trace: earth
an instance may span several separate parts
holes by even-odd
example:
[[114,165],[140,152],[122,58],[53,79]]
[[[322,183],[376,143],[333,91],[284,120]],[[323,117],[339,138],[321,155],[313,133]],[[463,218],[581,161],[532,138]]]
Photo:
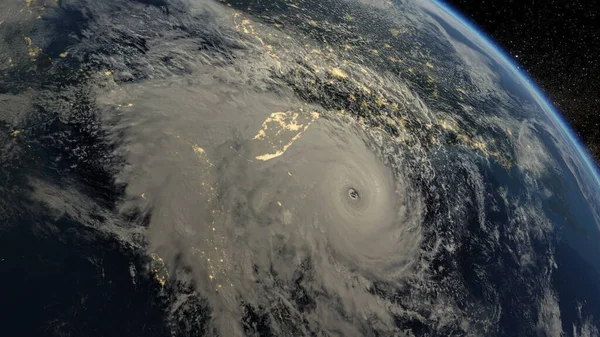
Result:
[[0,279],[3,336],[600,336],[600,178],[593,162],[561,117],[530,79],[480,32],[447,6],[428,0],[128,0],[4,0],[0,5]]

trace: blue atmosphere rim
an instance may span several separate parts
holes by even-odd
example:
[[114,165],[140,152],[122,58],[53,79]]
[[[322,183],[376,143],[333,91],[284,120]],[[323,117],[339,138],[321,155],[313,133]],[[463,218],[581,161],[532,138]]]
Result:
[[529,76],[526,72],[522,71],[511,58],[504,51],[482,32],[482,30],[449,5],[439,0],[430,0],[436,5],[458,21],[474,32],[490,49],[497,53],[501,58],[525,85],[527,89],[534,94],[536,99],[543,104],[542,108],[547,109],[558,124],[562,127],[568,138],[572,143],[587,166],[597,185],[600,185],[600,173],[597,166],[592,160],[590,154],[573,131],[570,126],[554,106],[549,101],[542,91]]

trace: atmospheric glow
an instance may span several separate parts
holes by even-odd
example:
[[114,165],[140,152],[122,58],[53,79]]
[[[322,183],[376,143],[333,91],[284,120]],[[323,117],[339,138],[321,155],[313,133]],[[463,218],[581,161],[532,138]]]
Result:
[[588,167],[589,171],[598,185],[600,185],[600,175],[596,166],[592,161],[591,157],[586,149],[579,140],[557,110],[550,104],[548,99],[529,77],[525,72],[521,71],[509,56],[483,33],[467,19],[448,5],[436,0],[432,0],[436,5],[458,21],[474,32],[476,36],[484,42],[489,48],[500,56],[500,57],[517,76],[525,85],[526,87],[543,109],[549,111],[551,116],[554,120],[563,130],[576,149],[583,160]]

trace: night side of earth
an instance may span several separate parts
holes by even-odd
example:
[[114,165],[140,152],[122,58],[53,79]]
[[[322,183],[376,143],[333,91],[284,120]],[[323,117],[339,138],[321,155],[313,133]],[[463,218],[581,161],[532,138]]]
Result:
[[2,336],[458,336],[600,336],[600,178],[597,168],[577,137],[533,81],[476,28],[448,6],[429,0],[100,0],[3,0],[0,4],[0,273]]

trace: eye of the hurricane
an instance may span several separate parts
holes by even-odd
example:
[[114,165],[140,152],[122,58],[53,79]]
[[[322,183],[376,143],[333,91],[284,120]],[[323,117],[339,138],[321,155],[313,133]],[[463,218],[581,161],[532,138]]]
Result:
[[348,189],[348,196],[353,200],[358,200],[360,199],[360,195],[358,191],[356,189],[352,188]]
[[[420,228],[421,220],[420,201],[409,180],[401,174],[402,159],[386,154],[362,127],[351,120],[338,120],[336,116],[327,115],[312,124],[305,136],[269,167],[269,173],[281,172],[281,184],[273,194],[281,204],[273,211],[283,207],[282,221],[271,221],[270,207],[257,208],[256,214],[260,217],[264,213],[265,223],[295,224],[284,229],[291,230],[301,229],[299,233],[301,240],[306,240],[307,249],[314,249],[315,259],[324,260],[371,275],[381,279],[397,281],[399,275],[405,272],[418,257],[421,233]],[[394,141],[386,138],[378,138],[378,142]],[[264,180],[271,184],[277,176]],[[282,164],[282,170],[277,169],[277,163]]]

